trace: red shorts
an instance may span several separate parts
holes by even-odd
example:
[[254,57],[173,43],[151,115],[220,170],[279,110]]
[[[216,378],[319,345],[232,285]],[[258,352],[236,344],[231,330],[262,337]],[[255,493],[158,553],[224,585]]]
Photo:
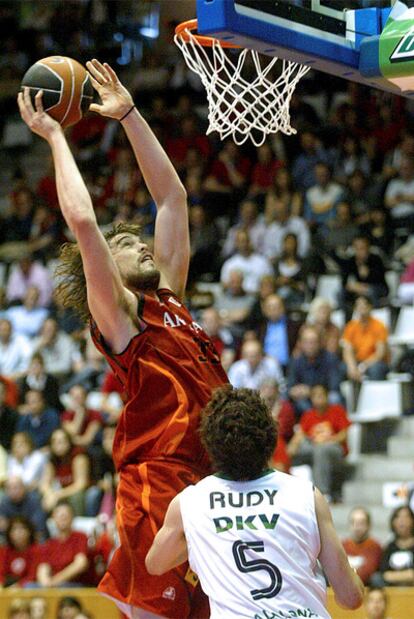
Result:
[[139,464],[128,465],[122,469],[117,490],[116,514],[120,545],[115,552],[106,572],[98,587],[100,592],[125,604],[131,605],[171,619],[207,619],[210,615],[207,597],[202,592],[187,563],[161,576],[150,576],[145,567],[145,558],[156,533],[162,525],[167,508],[173,497],[188,485],[198,482],[201,477],[185,464],[165,461],[151,461]]

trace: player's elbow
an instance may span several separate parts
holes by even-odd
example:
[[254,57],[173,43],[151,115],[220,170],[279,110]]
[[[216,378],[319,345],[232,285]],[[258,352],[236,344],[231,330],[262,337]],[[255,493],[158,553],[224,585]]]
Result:
[[361,589],[356,592],[354,596],[350,599],[348,608],[350,609],[348,610],[355,610],[359,608],[362,604],[364,599],[364,593],[363,589]]
[[72,231],[77,238],[83,234],[90,234],[90,229],[97,229],[97,223],[96,218],[93,212],[94,211],[90,212],[86,209],[78,208],[80,209],[72,209],[72,212],[68,216],[68,223]]
[[345,596],[340,597],[336,595],[336,600],[340,606],[348,610],[356,610],[362,605],[364,597],[364,591],[362,587],[350,592]]
[[166,570],[164,569],[160,562],[154,554],[150,550],[146,557],[145,562],[145,566],[149,574],[155,576],[159,576],[165,573]]

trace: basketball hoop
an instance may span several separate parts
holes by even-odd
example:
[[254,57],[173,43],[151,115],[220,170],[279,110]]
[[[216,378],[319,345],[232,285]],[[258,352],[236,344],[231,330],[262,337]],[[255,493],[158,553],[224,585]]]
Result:
[[[183,53],[186,63],[190,69],[199,75],[207,93],[209,112],[208,116],[209,124],[207,135],[216,130],[222,140],[231,135],[236,144],[241,145],[249,138],[257,146],[262,145],[268,134],[281,132],[287,135],[296,134],[296,130],[291,126],[289,108],[291,97],[301,77],[308,72],[309,67],[287,60],[261,56],[256,50],[245,49],[226,41],[221,41],[213,37],[197,35],[193,32],[197,27],[197,19],[180,23],[176,28],[174,40]],[[237,55],[232,59],[230,50],[235,50]],[[277,69],[276,78],[274,73]]]

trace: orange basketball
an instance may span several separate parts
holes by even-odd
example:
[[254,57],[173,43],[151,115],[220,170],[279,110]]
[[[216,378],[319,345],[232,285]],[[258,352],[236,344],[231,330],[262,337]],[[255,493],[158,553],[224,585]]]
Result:
[[88,108],[93,99],[93,89],[87,70],[78,62],[71,58],[63,56],[51,56],[38,61],[28,69],[23,78],[21,86],[30,88],[32,102],[38,90],[43,90],[43,105],[46,112],[56,120],[65,128],[77,123]]

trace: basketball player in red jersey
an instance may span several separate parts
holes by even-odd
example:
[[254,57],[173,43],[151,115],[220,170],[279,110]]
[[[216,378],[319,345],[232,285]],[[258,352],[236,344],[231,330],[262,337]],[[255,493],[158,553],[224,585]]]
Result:
[[120,121],[127,135],[148,188],[157,206],[153,256],[135,228],[124,224],[117,227],[105,238],[98,227],[91,200],[59,124],[43,111],[41,91],[36,97],[34,108],[27,89],[18,95],[18,104],[22,117],[32,131],[49,142],[53,156],[59,202],[63,215],[77,242],[63,247],[61,258],[61,298],[90,320],[92,338],[126,388],[128,399],[118,424],[113,453],[120,479],[117,492],[117,523],[121,545],[116,552],[99,587],[102,593],[113,598],[124,613],[131,619],[162,617],[177,619],[209,617],[209,610],[195,582],[195,577],[186,567],[175,569],[160,577],[150,576],[145,569],[144,560],[172,498],[186,486],[196,482],[209,471],[209,463],[198,437],[199,413],[209,399],[213,388],[228,381],[216,352],[205,334],[182,303],[189,263],[189,239],[186,194],[177,174],[153,133],[135,107],[130,95],[109,65],[93,60],[87,64],[94,86],[101,98],[101,104],[91,104],[91,110]]

